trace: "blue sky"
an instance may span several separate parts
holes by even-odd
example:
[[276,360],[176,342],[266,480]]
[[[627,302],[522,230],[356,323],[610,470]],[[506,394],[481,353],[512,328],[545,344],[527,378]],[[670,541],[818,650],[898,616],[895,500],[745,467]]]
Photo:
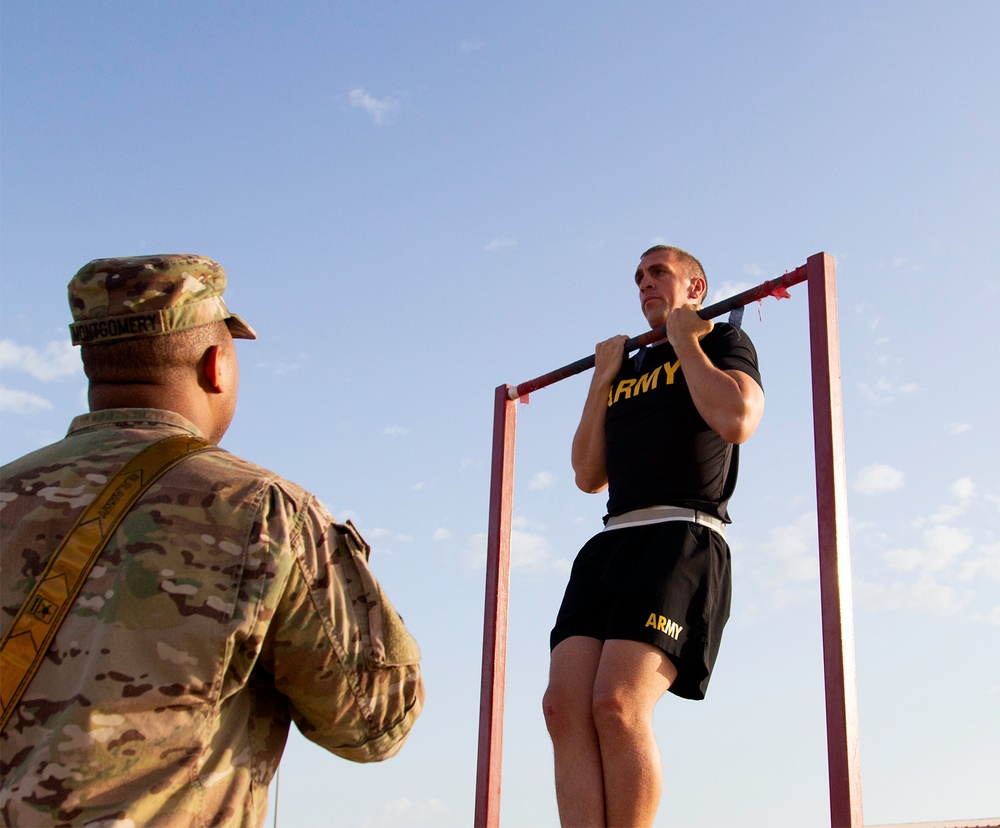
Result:
[[[61,2],[3,0],[0,19],[0,457],[4,462],[62,436],[72,416],[85,409],[85,381],[68,337],[65,283],[93,257],[184,251],[216,257],[230,274],[229,305],[258,328],[260,341],[239,345],[243,379],[237,419],[222,445],[306,485],[373,542],[373,566],[423,647],[427,708],[400,757],[380,766],[351,766],[294,737],[281,766],[278,826],[471,825],[473,813],[493,391],[586,355],[598,339],[645,330],[631,278],[639,253],[657,241],[681,245],[704,261],[714,300],[796,267],[821,250],[837,260],[865,813],[868,824],[1000,816],[1000,660],[1000,494],[993,320],[1000,297],[1000,59],[998,3],[580,3]],[[768,405],[760,429],[745,449],[733,513],[734,608],[708,698],[703,704],[666,697],[655,715],[667,780],[658,826],[795,826],[828,824],[806,296],[802,286],[787,300],[748,308],[744,326],[759,350]],[[502,824],[556,825],[550,750],[540,712],[550,628],[575,550],[599,527],[605,499],[574,490],[568,452],[588,380],[579,376],[535,394],[518,415]]]

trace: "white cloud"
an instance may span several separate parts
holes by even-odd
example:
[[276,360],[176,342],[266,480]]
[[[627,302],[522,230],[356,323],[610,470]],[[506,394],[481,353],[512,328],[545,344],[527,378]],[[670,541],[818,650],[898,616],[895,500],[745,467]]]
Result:
[[435,530],[432,534],[432,540],[436,542],[445,541],[451,539],[453,535],[452,531],[446,528],[442,527]]
[[711,291],[710,300],[704,304],[713,304],[738,294],[755,287],[759,283],[747,282],[724,281],[719,287],[715,288]]
[[27,413],[40,410],[50,410],[54,407],[49,401],[37,395],[27,392],[0,386],[0,411],[12,413]]
[[[554,557],[551,542],[535,527],[530,527],[524,518],[514,518],[510,538],[510,564],[512,572],[519,572],[531,574],[567,574],[571,566],[571,562],[563,558]],[[469,537],[466,548],[461,555],[467,566],[474,568],[485,568],[488,545],[487,533],[478,533]]]
[[913,571],[919,569],[925,558],[924,554],[920,549],[914,548],[901,548],[886,550],[882,555],[883,560],[888,564],[890,568],[902,571]]
[[1000,580],[1000,543],[977,547],[974,557],[962,564],[958,576],[960,580],[972,580],[985,577],[994,580]]
[[[995,626],[1000,626],[1000,605],[996,605],[989,611],[985,613],[974,613],[970,615],[971,619],[988,623]],[[988,690],[992,693],[997,693],[1000,687],[994,686]]]
[[401,426],[395,425],[384,428],[382,433],[385,435],[394,436],[398,436],[408,434],[409,430]]
[[953,496],[961,500],[967,500],[975,497],[977,491],[974,482],[968,477],[964,477],[952,483],[951,492]]
[[904,256],[896,256],[891,261],[891,266],[896,269],[902,269],[911,272],[916,272],[922,270],[922,265]]
[[443,801],[433,797],[418,803],[405,796],[383,804],[378,815],[366,819],[363,824],[367,828],[388,828],[392,826],[405,825],[417,828],[438,826],[449,822],[450,807]]
[[928,553],[928,558],[925,568],[929,571],[935,571],[947,568],[960,556],[969,550],[973,543],[973,536],[965,530],[950,526],[941,525],[931,527],[924,532],[924,540]]
[[770,534],[770,540],[763,545],[763,550],[777,566],[775,574],[778,581],[810,581],[818,578],[818,546],[816,514],[811,512],[802,515],[796,523],[772,528]]
[[969,532],[955,527],[944,525],[934,525],[924,531],[922,537],[922,546],[918,548],[913,547],[890,549],[882,553],[882,558],[891,569],[902,571],[918,571],[924,574],[936,573],[950,568],[955,561],[972,547],[973,537]]
[[919,390],[919,386],[915,383],[908,383],[894,382],[881,378],[873,384],[859,383],[859,388],[870,404],[885,405],[894,401],[898,396],[912,394]]
[[535,572],[546,569],[551,557],[551,544],[547,538],[540,534],[525,532],[512,528],[511,535],[511,568]]
[[871,495],[898,490],[904,485],[905,475],[900,471],[888,465],[876,463],[866,467],[859,472],[855,480],[855,489],[863,494]]
[[82,364],[77,350],[69,342],[51,341],[40,351],[31,346],[20,345],[8,339],[0,339],[0,369],[14,369],[26,372],[43,381],[49,381],[78,374],[82,375]]
[[494,252],[498,250],[516,245],[517,241],[508,237],[497,237],[488,242],[483,249],[489,252]]
[[955,422],[952,422],[945,424],[944,429],[950,434],[954,436],[967,432],[971,429],[971,425],[967,423]]
[[487,534],[482,532],[469,536],[465,548],[461,554],[462,560],[467,567],[474,569],[481,569],[485,567],[487,554],[488,542]]
[[952,587],[942,584],[929,577],[925,576],[913,582],[894,582],[890,584],[880,584],[863,581],[856,582],[856,592],[859,606],[870,609],[914,610],[939,615],[954,615],[961,611],[967,601]]
[[368,94],[364,89],[359,87],[349,91],[349,102],[352,107],[364,109],[372,118],[375,123],[381,125],[391,123],[391,115],[398,107],[398,103],[391,98],[377,99]]
[[[928,523],[951,523],[966,515],[973,501],[981,497],[977,487],[971,478],[966,477],[956,480],[949,489],[954,502],[944,504],[929,516],[920,515],[914,522],[915,528],[921,528]],[[984,494],[981,498],[989,500],[989,494]]]
[[255,365],[259,370],[266,371],[277,376],[282,376],[288,374],[297,372],[303,369],[308,361],[308,355],[303,353],[298,355],[298,359],[294,362],[276,361],[267,361],[259,362]]
[[552,473],[543,471],[533,475],[528,485],[529,490],[534,491],[539,491],[551,489],[555,485],[556,477]]
[[[772,527],[767,540],[759,543],[747,543],[745,551],[741,550],[735,566],[758,581],[767,591],[771,606],[778,608],[789,604],[812,600],[816,600],[816,583],[819,571],[818,560],[817,523],[815,512],[808,512],[801,515],[796,522]],[[748,560],[753,556],[754,564],[745,570],[736,564]]]
[[460,45],[460,50],[464,53],[480,50],[483,46],[483,42],[476,38],[473,39],[467,39],[462,41]]
[[1000,545],[997,541],[996,513],[985,507],[992,493],[982,490],[969,476],[957,478],[948,486],[949,500],[932,512],[921,511],[919,516],[892,529],[884,526],[880,532],[860,531],[856,536],[872,554],[860,556],[855,588],[859,606],[875,610],[895,610],[935,615],[961,615],[971,621],[996,623],[998,617],[996,581],[1000,580]]

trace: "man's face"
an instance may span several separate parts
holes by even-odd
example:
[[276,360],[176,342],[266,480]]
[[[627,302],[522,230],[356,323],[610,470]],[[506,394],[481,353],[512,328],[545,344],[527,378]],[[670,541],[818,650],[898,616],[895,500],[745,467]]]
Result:
[[672,251],[658,250],[650,253],[642,258],[635,274],[635,282],[638,289],[642,311],[652,329],[664,325],[668,314],[672,309],[696,302],[703,288],[698,280],[692,281],[686,267],[680,262]]

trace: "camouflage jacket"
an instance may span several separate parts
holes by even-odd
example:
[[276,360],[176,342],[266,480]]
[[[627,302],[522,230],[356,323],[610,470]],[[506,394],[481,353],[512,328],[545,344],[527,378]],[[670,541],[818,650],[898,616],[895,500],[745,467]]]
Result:
[[[384,760],[399,751],[424,702],[419,650],[367,567],[368,548],[351,524],[340,525],[305,489],[218,448],[185,459],[158,479],[126,517],[102,553],[40,667],[0,737],[0,818],[6,825],[70,824],[250,826],[264,822],[268,785],[276,770],[292,720],[306,737],[339,756],[361,762]],[[4,466],[0,494],[2,549],[0,624],[5,632],[51,553],[109,476],[142,448],[166,435],[199,431],[182,416],[159,410],[117,409],[77,417],[65,439]]]

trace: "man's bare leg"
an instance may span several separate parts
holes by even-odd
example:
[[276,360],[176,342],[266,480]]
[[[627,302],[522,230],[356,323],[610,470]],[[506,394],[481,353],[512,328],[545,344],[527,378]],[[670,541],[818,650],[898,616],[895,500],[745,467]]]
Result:
[[543,700],[543,710],[547,727],[553,743],[556,791],[560,821],[563,826],[605,826],[604,784],[599,743],[592,710],[594,683],[601,659],[602,643],[596,639],[574,635],[555,646],[551,656],[549,685]]
[[652,726],[652,714],[656,703],[669,688],[677,674],[676,667],[662,651],[648,644],[624,640],[604,641],[593,693],[593,714],[599,740],[604,782],[606,824],[610,826],[644,826],[653,824],[662,789],[662,765]]

